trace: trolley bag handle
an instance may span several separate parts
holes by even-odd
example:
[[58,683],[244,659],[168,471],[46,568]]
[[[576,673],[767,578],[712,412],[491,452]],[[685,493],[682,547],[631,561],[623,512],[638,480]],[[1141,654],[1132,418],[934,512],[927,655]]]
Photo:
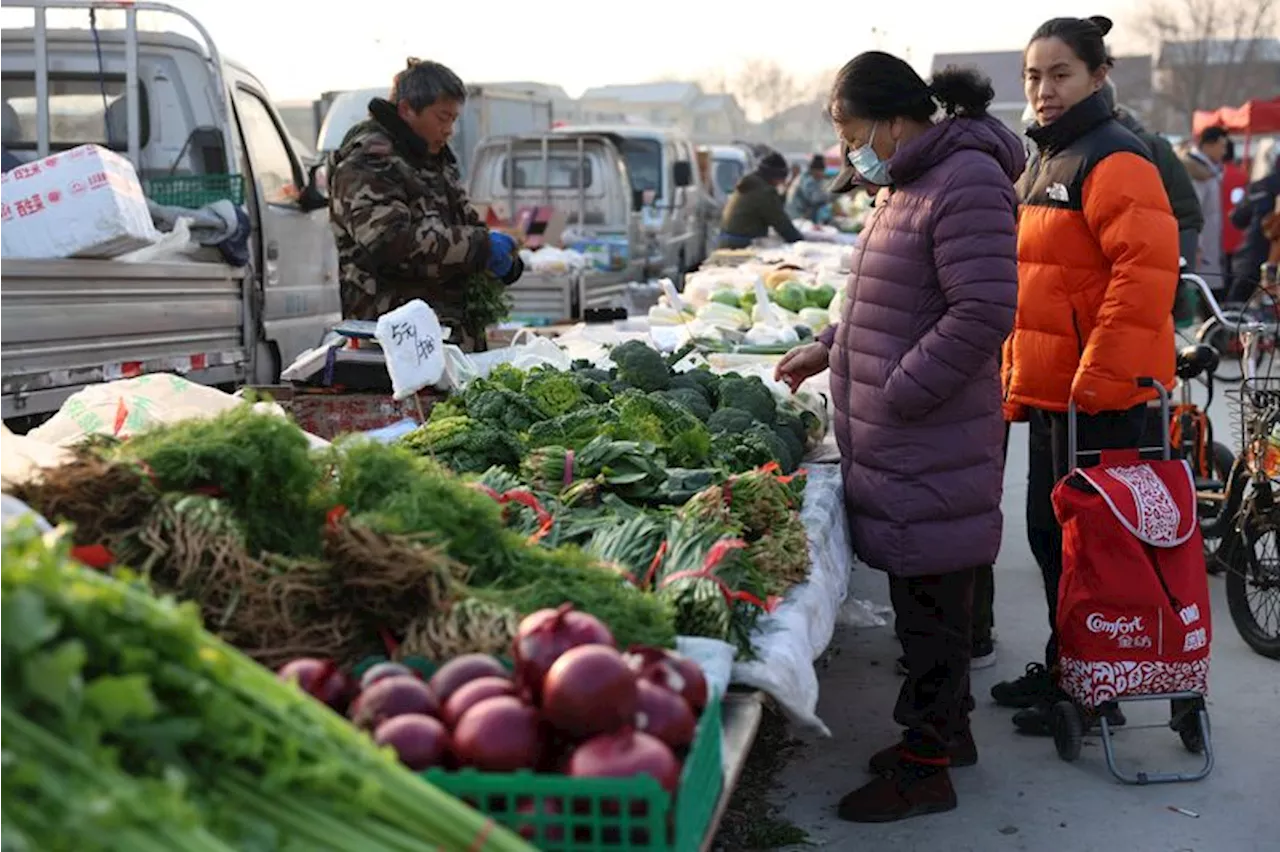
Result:
[[[1170,429],[1171,425],[1170,402],[1167,390],[1157,381],[1150,377],[1140,377],[1135,381],[1139,387],[1155,389],[1160,402],[1161,414],[1161,445],[1162,459],[1168,461],[1172,459]],[[1080,451],[1078,445],[1078,412],[1074,399],[1069,399],[1067,413],[1067,446],[1069,463],[1073,470],[1081,467],[1080,458],[1084,455],[1097,455],[1100,459],[1102,451],[1096,450]]]

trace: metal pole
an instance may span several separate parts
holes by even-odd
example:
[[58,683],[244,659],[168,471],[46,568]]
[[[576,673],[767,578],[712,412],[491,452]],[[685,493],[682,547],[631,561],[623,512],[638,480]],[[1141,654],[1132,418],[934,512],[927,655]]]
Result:
[[543,189],[544,205],[550,205],[551,195],[549,168],[549,139],[544,135],[541,142],[542,172],[544,188]]
[[507,217],[513,224],[515,219],[515,210],[516,190],[515,186],[516,172],[514,160],[514,137],[509,137],[507,141],[506,163],[508,192],[508,206]]
[[141,92],[139,84],[137,10],[131,6],[125,9],[126,19],[126,77],[125,98],[126,96],[128,155],[130,160],[139,171],[143,168],[140,153],[141,134],[140,121],[140,102]]
[[585,202],[586,192],[585,183],[586,179],[585,158],[585,141],[582,136],[578,136],[577,142],[578,164],[579,203],[577,223],[580,232],[585,226]]
[[39,158],[47,157],[50,152],[50,137],[49,92],[46,13],[44,7],[38,7],[34,10],[35,66],[35,79],[37,154]]

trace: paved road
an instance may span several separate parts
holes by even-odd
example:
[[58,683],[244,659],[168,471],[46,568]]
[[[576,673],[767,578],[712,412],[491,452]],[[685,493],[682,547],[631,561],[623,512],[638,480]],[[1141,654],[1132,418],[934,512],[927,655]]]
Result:
[[[1071,765],[1059,761],[1050,740],[1017,736],[1009,720],[1011,713],[989,702],[989,687],[1040,655],[1047,629],[1042,582],[1025,540],[1026,429],[1019,425],[1012,436],[1004,499],[1006,536],[996,572],[997,667],[974,674],[974,693],[979,705],[973,720],[980,751],[980,764],[953,772],[960,803],[956,811],[882,826],[844,824],[834,816],[834,805],[844,793],[864,783],[867,756],[898,737],[889,714],[900,682],[892,667],[898,650],[890,628],[839,628],[821,678],[820,712],[835,738],[804,746],[779,779],[777,800],[787,818],[809,831],[814,844],[843,852],[861,850],[919,852],[1255,852],[1280,849],[1280,664],[1253,654],[1241,641],[1227,614],[1221,578],[1211,578],[1215,631],[1209,704],[1217,762],[1213,775],[1200,783],[1136,787],[1120,785],[1107,773],[1098,737],[1088,737],[1080,761]],[[1166,729],[1124,733],[1117,739],[1119,758],[1163,769],[1195,765],[1175,734]],[[867,569],[856,571],[850,594],[883,604],[889,599],[884,575]],[[1128,705],[1130,723],[1160,721],[1160,705]],[[1213,413],[1223,433],[1227,432],[1226,406],[1215,403]],[[1195,819],[1169,810],[1172,805],[1200,814]]]

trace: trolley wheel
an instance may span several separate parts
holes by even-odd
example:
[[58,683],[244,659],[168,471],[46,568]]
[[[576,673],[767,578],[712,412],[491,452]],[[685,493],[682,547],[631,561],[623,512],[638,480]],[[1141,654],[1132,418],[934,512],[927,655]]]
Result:
[[1196,699],[1192,701],[1175,701],[1173,705],[1174,711],[1178,718],[1175,729],[1187,751],[1193,754],[1202,754],[1205,747],[1205,741],[1199,720],[1199,712],[1204,709],[1204,699]]
[[1058,756],[1064,761],[1073,762],[1080,756],[1084,735],[1084,723],[1079,709],[1071,701],[1059,701],[1052,707],[1052,725],[1054,741]]

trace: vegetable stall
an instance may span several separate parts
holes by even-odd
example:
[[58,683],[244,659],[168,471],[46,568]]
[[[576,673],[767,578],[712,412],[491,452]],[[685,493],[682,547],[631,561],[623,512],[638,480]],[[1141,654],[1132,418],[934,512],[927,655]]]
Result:
[[[3,613],[24,630],[5,634],[6,687],[5,730],[44,771],[16,773],[19,796],[71,783],[123,785],[111,819],[64,801],[65,821],[5,808],[5,823],[31,838],[30,848],[60,848],[48,839],[75,829],[73,846],[98,831],[134,831],[139,848],[241,848],[251,835],[266,849],[303,839],[312,849],[343,848],[341,826],[396,849],[434,844],[447,849],[687,849],[705,847],[737,771],[724,743],[747,749],[760,702],[728,687],[737,683],[771,694],[792,718],[821,732],[813,661],[829,641],[851,564],[837,469],[813,460],[829,450],[826,403],[817,391],[793,397],[769,379],[767,357],[712,347],[689,329],[680,341],[633,328],[602,343],[565,336],[560,363],[521,368],[491,358],[432,408],[424,424],[389,441],[351,434],[325,446],[264,405],[235,404],[212,416],[178,419],[120,439],[106,429],[62,444],[58,461],[5,490],[67,531],[60,541],[7,527]],[[820,288],[810,257],[784,259],[788,280],[754,281],[750,289]],[[214,751],[239,730],[258,769],[219,764]],[[167,816],[142,814],[136,797],[165,789]],[[142,651],[181,633],[161,654]]]

